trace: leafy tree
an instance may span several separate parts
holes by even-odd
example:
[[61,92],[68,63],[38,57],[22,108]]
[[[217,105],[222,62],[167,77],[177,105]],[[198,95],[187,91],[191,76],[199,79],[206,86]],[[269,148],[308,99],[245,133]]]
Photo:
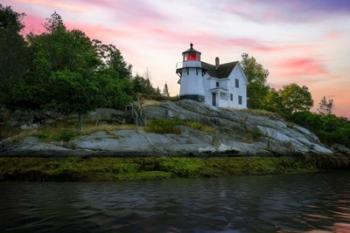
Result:
[[321,114],[328,115],[332,114],[333,106],[334,108],[334,103],[333,99],[328,99],[324,96],[321,100],[319,104],[318,112]]
[[47,108],[52,109],[67,115],[73,113],[78,115],[79,130],[80,128],[81,130],[82,122],[81,116],[89,110],[93,109],[96,105],[98,100],[97,95],[98,97],[99,90],[96,84],[93,79],[84,77],[81,73],[65,70],[61,71],[53,72],[47,81],[48,81],[49,92],[45,94],[47,95],[49,101],[46,105]]
[[310,109],[313,105],[313,101],[311,95],[311,94],[306,86],[301,87],[296,84],[291,84],[283,87],[279,92],[282,106],[283,106],[285,115],[288,115],[296,112],[309,111]]
[[269,111],[278,113],[281,115],[283,115],[284,111],[284,107],[282,103],[282,99],[280,94],[279,91],[275,90],[276,89],[271,88],[264,97],[262,103],[262,108]]
[[39,35],[29,35],[28,40],[30,44],[33,58],[33,64],[27,82],[28,87],[27,98],[30,99],[40,107],[55,110],[64,114],[76,113],[79,117],[79,122],[81,123],[81,115],[89,110],[94,109],[97,103],[96,98],[99,92],[98,85],[96,81],[96,69],[101,62],[91,40],[82,32],[77,30],[68,31],[65,27],[60,16],[55,12],[49,20],[45,24],[48,31]]
[[163,96],[168,97],[170,96],[168,88],[168,85],[165,83],[163,90]]
[[248,98],[249,96],[248,103],[248,108],[259,109],[263,108],[263,98],[267,95],[269,88],[266,83],[267,78],[269,73],[262,65],[258,63],[254,57],[250,57],[247,53],[242,54],[242,59],[241,64],[244,70],[246,76],[248,80],[247,92]]
[[115,46],[110,44],[108,45],[102,43],[101,41],[97,40],[93,40],[93,44],[96,51],[102,63],[100,64],[99,69],[100,70],[108,71],[117,79],[130,79],[132,75],[131,74],[132,65],[127,65],[120,51]]
[[97,87],[100,91],[97,97],[97,102],[99,107],[107,107],[111,108],[122,109],[132,101],[134,97],[129,93],[132,93],[132,84],[130,80],[126,79],[118,79],[108,73],[99,72],[96,78]]
[[3,7],[0,3],[0,84],[0,104],[8,105],[9,108],[14,106],[10,106],[16,98],[16,93],[19,87],[22,83],[25,75],[29,67],[29,53],[27,45],[24,39],[20,34],[21,29],[24,27],[21,21],[24,14],[20,14],[12,10],[11,7]]

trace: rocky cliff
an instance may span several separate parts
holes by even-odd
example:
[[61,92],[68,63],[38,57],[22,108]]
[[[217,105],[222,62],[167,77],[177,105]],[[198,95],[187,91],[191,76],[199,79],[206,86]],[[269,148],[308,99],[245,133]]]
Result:
[[203,130],[199,127],[191,127],[185,124],[176,125],[177,133],[155,133],[143,127],[137,127],[133,129],[115,130],[110,132],[99,131],[77,137],[67,142],[59,142],[55,141],[45,142],[34,136],[28,136],[21,138],[9,138],[0,142],[0,155],[61,156],[80,155],[87,156],[91,155],[98,156],[106,155],[115,156],[140,156],[163,155],[262,155],[321,154],[330,154],[334,153],[331,149],[322,144],[314,134],[308,130],[292,123],[287,122],[273,114],[248,110],[238,110],[220,109],[188,100],[174,101],[153,103],[145,107],[143,111],[147,123],[158,119],[177,120],[197,122],[210,128],[212,130]]

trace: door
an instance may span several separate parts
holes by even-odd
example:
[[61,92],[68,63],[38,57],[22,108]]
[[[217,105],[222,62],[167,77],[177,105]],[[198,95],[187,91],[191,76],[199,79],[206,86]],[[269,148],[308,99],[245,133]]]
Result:
[[212,93],[212,105],[215,106],[216,106],[216,93]]

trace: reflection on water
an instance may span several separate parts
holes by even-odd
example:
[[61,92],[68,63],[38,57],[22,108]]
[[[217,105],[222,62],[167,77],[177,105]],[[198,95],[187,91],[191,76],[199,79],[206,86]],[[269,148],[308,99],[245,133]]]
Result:
[[183,179],[154,182],[130,183],[0,183],[0,232],[147,232],[151,233],[158,232],[191,232],[195,233],[204,232],[236,233],[245,232],[350,232],[350,172],[339,172],[338,173],[271,176],[259,176],[188,180]]

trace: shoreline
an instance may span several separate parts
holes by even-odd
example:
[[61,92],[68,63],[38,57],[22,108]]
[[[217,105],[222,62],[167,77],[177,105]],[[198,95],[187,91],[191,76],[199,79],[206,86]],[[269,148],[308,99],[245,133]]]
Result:
[[248,175],[262,175],[306,173],[312,173],[333,170],[348,170],[350,167],[350,156],[315,155],[310,156],[257,157],[175,157],[123,157],[66,157],[62,158],[34,157],[0,157],[0,181],[35,181],[39,182],[54,181],[83,181],[87,182],[102,181],[109,181],[113,182],[126,181],[134,181],[161,180],[175,178],[198,178],[221,177]]

